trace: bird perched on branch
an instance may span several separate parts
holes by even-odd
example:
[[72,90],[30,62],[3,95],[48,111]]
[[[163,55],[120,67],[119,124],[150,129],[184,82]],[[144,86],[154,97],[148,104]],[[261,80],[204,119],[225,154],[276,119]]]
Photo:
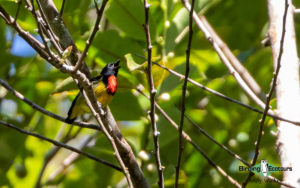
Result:
[[[105,66],[101,72],[99,76],[96,77],[91,79],[90,81],[94,90],[97,100],[101,105],[101,107],[106,107],[111,101],[117,89],[117,75],[118,73],[120,60],[118,60],[114,63],[110,63]],[[89,108],[86,104],[84,97],[80,91],[79,92],[73,101],[71,106],[68,112],[68,116],[65,121],[68,123],[70,123],[74,122],[77,117],[84,114],[84,113],[91,112]]]

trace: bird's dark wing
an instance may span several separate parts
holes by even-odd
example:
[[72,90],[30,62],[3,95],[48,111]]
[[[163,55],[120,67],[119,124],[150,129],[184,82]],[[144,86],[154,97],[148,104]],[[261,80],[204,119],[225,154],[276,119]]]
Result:
[[94,77],[90,79],[90,82],[100,82],[98,81],[102,79],[102,75],[100,75],[95,77]]
[[80,94],[80,92],[79,92],[73,101],[71,106],[68,112],[68,116],[65,121],[68,123],[73,123],[76,118],[76,117],[71,119],[72,114],[73,110],[73,109]]

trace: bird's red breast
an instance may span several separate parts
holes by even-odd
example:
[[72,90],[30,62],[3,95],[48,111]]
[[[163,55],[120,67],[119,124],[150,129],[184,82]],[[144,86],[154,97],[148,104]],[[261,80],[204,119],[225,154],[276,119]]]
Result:
[[116,92],[117,88],[117,79],[114,75],[110,75],[108,79],[107,90],[109,94],[114,94]]

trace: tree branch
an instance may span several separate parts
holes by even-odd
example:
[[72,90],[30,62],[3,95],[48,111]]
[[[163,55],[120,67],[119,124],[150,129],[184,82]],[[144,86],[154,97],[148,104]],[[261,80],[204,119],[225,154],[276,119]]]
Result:
[[[57,115],[41,107],[25,97],[22,94],[15,90],[7,84],[4,80],[0,79],[0,84],[4,87],[16,97],[19,99],[23,101],[34,109],[37,110],[46,115],[53,118],[65,123],[65,118]],[[93,129],[97,130],[101,130],[101,128],[100,127],[96,125],[83,122],[73,122],[72,124],[79,127]]]
[[29,135],[46,141],[51,143],[59,147],[63,147],[64,148],[80,154],[89,158],[100,163],[110,167],[121,172],[123,172],[122,169],[104,160],[98,158],[90,154],[73,147],[51,139],[35,133],[19,128],[12,124],[0,120],[0,124],[1,124],[7,127],[15,130],[23,134]]
[[84,60],[87,55],[90,45],[91,45],[94,38],[96,34],[99,29],[100,25],[99,25],[103,14],[104,12],[105,7],[108,1],[109,0],[103,0],[102,3],[100,10],[97,9],[97,17],[93,30],[91,34],[86,42],[86,46],[85,46],[84,50],[80,56],[79,60],[78,61],[75,66],[73,71],[75,72],[80,69],[81,69],[82,65]]
[[160,188],[164,188],[164,183],[163,168],[161,164],[160,154],[159,145],[159,137],[160,133],[157,129],[155,115],[155,106],[154,102],[156,93],[157,92],[154,86],[152,71],[152,49],[150,33],[149,26],[149,12],[150,4],[148,4],[147,0],[144,0],[145,17],[145,21],[144,28],[146,37],[148,58],[147,59],[148,63],[147,72],[149,86],[150,98],[150,103],[151,107],[149,115],[150,115],[152,129],[154,144],[155,155],[156,163],[159,179],[158,184]]
[[181,160],[184,147],[184,144],[182,138],[182,134],[184,122],[185,108],[185,102],[187,86],[188,79],[189,75],[190,63],[190,55],[191,47],[193,32],[192,25],[193,27],[193,16],[194,6],[195,0],[192,0],[192,4],[190,9],[189,12],[189,32],[188,43],[186,51],[186,64],[185,71],[184,82],[182,88],[181,108],[180,125],[179,124],[178,136],[179,140],[178,141],[178,152],[176,169],[175,182],[175,187],[177,188],[178,186],[179,175]]

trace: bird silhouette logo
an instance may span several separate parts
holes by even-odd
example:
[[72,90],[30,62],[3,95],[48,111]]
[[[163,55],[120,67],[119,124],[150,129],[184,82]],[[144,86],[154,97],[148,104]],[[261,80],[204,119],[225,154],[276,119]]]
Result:
[[264,176],[265,178],[268,174],[268,164],[267,160],[263,159],[262,161],[261,159],[261,172]]

